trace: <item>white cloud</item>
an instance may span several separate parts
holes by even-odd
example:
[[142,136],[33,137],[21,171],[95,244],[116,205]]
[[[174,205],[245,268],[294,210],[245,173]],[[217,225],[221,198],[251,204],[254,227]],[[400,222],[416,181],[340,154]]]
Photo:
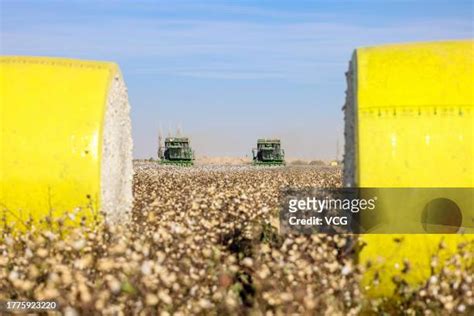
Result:
[[[149,3],[138,3],[130,13],[119,3],[99,2],[97,11],[63,8],[61,12],[45,9],[7,11],[3,7],[0,40],[2,54],[47,55],[119,61],[128,81],[141,80],[145,77],[178,78],[177,85],[183,85],[186,79],[194,80],[193,84],[202,80],[228,81],[231,85],[249,81],[263,85],[266,90],[260,94],[255,93],[247,98],[239,97],[248,91],[234,93],[227,100],[224,94],[217,100],[204,92],[197,97],[184,89],[179,99],[169,91],[160,91],[169,95],[157,97],[154,91],[139,91],[145,95],[136,96],[137,91],[130,91],[132,97],[140,100],[141,104],[135,103],[133,112],[137,155],[145,158],[154,153],[155,133],[150,127],[162,113],[184,120],[196,137],[197,150],[209,154],[217,153],[219,147],[228,151],[245,152],[257,133],[262,135],[278,131],[288,144],[288,152],[301,150],[300,155],[327,157],[333,156],[336,135],[341,135],[340,108],[343,102],[345,85],[344,73],[354,48],[387,43],[468,38],[473,38],[472,21],[452,18],[425,17],[411,18],[401,16],[384,21],[365,23],[348,15],[306,12],[302,10],[287,11],[235,5],[200,5],[192,3],[150,5]],[[235,126],[222,128],[215,121],[229,122],[234,119],[240,102],[261,112],[250,113],[253,124],[240,118]],[[171,106],[188,107],[207,106],[208,115],[216,115],[215,119],[196,123],[196,113],[177,113],[172,111]],[[297,111],[310,107],[319,107],[311,114],[315,117],[299,117],[299,113],[284,113],[286,105]],[[287,87],[288,92],[274,91],[269,82],[279,81],[277,87]],[[201,125],[206,125],[207,130],[199,132]],[[317,132],[321,136],[314,140],[313,133]],[[295,120],[290,127],[288,116]],[[188,83],[187,89],[196,87]],[[299,96],[300,91],[308,94]]]
[[[332,66],[344,67],[354,47],[394,42],[465,38],[472,36],[472,25],[467,22],[451,20],[417,22],[379,27],[372,27],[353,24],[312,22],[289,22],[274,24],[239,21],[209,21],[178,19],[161,19],[109,18],[109,19],[86,24],[65,24],[60,27],[54,23],[44,23],[33,28],[3,29],[1,36],[3,54],[58,55],[113,59],[137,63],[138,72],[145,70],[148,74],[154,69],[160,72],[167,71],[170,75],[216,77],[232,79],[236,77],[248,78],[245,74],[255,74],[258,67],[260,76],[279,78],[305,76],[308,69],[329,70]],[[226,59],[229,66],[224,69],[215,65],[215,60]],[[174,65],[168,61],[182,60]]]

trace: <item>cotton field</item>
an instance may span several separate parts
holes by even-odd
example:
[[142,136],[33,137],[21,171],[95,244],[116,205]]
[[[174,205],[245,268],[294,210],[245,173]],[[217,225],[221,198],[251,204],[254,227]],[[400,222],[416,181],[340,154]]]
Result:
[[41,225],[50,224],[50,229],[36,230],[37,223],[24,223],[30,228],[24,232],[15,232],[4,219],[0,247],[0,300],[54,300],[65,315],[95,314],[122,315],[130,314],[155,315],[291,315],[342,315],[378,312],[434,315],[454,313],[470,314],[474,310],[472,244],[460,244],[456,255],[441,266],[435,254],[432,259],[433,274],[427,283],[418,288],[411,287],[402,280],[395,280],[398,294],[392,298],[370,300],[364,297],[359,280],[365,268],[356,263],[355,252],[363,246],[353,237],[321,235],[281,235],[278,230],[279,192],[283,187],[338,187],[342,185],[341,169],[334,167],[306,166],[278,167],[230,166],[207,166],[185,167],[160,166],[154,162],[135,162],[134,191],[135,200],[130,222],[114,225],[97,219],[94,225],[73,226],[69,215],[53,221],[47,217]]

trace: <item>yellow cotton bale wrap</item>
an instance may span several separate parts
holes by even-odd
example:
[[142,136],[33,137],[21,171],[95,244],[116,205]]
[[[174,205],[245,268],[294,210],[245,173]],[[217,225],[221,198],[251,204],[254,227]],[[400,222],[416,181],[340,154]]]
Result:
[[84,61],[68,59],[35,57],[1,57],[0,62],[0,155],[0,207],[8,222],[15,222],[18,227],[29,218],[40,219],[52,214],[53,219],[67,212],[80,210],[83,214],[105,212],[110,219],[117,220],[126,217],[132,203],[131,183],[132,171],[131,152],[132,146],[130,130],[129,107],[125,85],[117,65],[113,63]]
[[[397,187],[474,188],[474,40],[404,44],[357,49],[352,58],[348,75],[348,88],[345,109],[346,151],[344,165],[344,182],[346,186],[371,187]],[[395,287],[392,278],[402,273],[404,259],[410,262],[411,270],[402,277],[412,284],[422,283],[429,276],[431,256],[437,252],[440,241],[444,240],[448,248],[440,253],[445,257],[456,252],[456,244],[473,239],[473,235],[446,235],[441,234],[413,235],[395,235],[367,234],[360,238],[368,244],[359,253],[359,262],[366,264],[370,262],[371,266],[364,278],[364,285],[370,295],[391,295]],[[463,223],[474,220],[471,214],[463,210]],[[397,208],[398,216],[414,217],[402,208]],[[372,281],[380,277],[380,285]],[[461,197],[463,199],[472,199],[472,195]],[[420,203],[420,218],[424,203]]]

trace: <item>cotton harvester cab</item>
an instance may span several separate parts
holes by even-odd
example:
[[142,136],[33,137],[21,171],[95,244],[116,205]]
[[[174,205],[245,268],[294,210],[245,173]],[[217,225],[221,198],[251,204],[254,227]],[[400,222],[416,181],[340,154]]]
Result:
[[161,159],[161,163],[164,164],[180,165],[189,166],[193,165],[194,156],[194,152],[190,146],[190,140],[186,137],[166,137],[164,144],[164,150],[160,146],[159,153],[159,158]]
[[252,149],[253,159],[253,164],[258,165],[285,165],[284,156],[284,151],[281,147],[280,139],[258,139],[257,144],[257,148]]

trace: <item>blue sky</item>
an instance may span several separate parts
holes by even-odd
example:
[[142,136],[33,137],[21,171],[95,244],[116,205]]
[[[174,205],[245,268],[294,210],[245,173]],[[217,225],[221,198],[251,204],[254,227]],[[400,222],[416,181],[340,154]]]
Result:
[[353,48],[388,43],[473,38],[473,1],[378,1],[374,0],[358,1],[175,1],[1,1],[1,53],[5,55],[40,55],[114,61],[120,65],[129,89],[131,103],[135,158],[146,158],[156,155],[157,134],[160,125],[165,135],[170,127],[174,132],[179,125],[185,135],[192,136],[192,143],[197,155],[224,156],[248,156],[258,137],[280,137],[289,157],[330,159],[335,157],[338,139],[341,149],[343,141],[342,107],[345,94],[345,73]]

